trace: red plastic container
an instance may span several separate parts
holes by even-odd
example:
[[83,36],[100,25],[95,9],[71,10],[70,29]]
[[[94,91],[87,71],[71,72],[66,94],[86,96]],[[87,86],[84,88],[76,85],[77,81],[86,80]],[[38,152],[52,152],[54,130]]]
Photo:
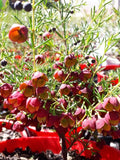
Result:
[[[25,137],[13,139],[8,140],[0,142],[0,152],[2,152],[5,150],[9,151],[7,152],[12,152],[17,148],[23,148],[21,149],[25,150],[25,148],[29,146],[32,151],[35,152],[40,152],[44,151],[49,150],[53,151],[55,154],[59,154],[61,152],[61,148],[60,141],[59,137],[56,132],[42,131],[39,132],[32,128],[28,128],[29,131],[32,136],[30,137]],[[84,147],[82,142],[87,142],[89,147],[92,148],[94,149],[92,150],[97,150],[98,152],[101,156],[100,160],[120,160],[120,151],[107,145],[103,145],[100,149],[96,144],[96,142],[84,140],[82,140],[80,141],[78,141],[73,145],[72,150],[77,150],[79,154],[80,153],[83,151]],[[92,153],[90,150],[85,150],[82,154],[82,156],[84,156],[88,158],[90,158]],[[7,122],[6,125],[7,128],[10,128],[12,123]],[[4,123],[0,121],[0,124]],[[70,138],[68,137],[67,137],[68,139]]]
[[[32,151],[35,152],[40,152],[48,150],[50,150],[57,154],[60,153],[61,149],[59,137],[56,132],[52,132],[46,131],[48,130],[38,132],[34,129],[30,128],[27,128],[31,137],[28,137],[28,134],[25,129],[23,132],[20,132],[21,136],[21,138],[17,138],[4,141],[1,141],[0,144],[0,152],[4,152],[2,151],[7,150],[8,152],[12,152],[17,148],[22,148],[24,151],[26,147],[29,146]],[[11,129],[13,124],[12,121],[8,121],[0,119],[0,126],[4,127],[8,129]]]
[[[89,144],[88,146],[92,148],[93,148],[93,150],[98,152],[100,154],[101,158],[98,160],[120,160],[120,151],[107,145],[103,145],[102,147],[98,148],[96,142],[92,141],[83,140],[83,141],[87,141]],[[80,143],[82,142],[77,141],[75,145],[74,145],[72,149],[74,149],[78,150],[79,153],[81,153],[81,152],[84,148],[82,144]],[[92,154],[93,153],[89,150],[85,150],[82,154],[82,156],[85,156],[86,158],[90,158]]]
[[[73,145],[72,150],[77,150],[79,154],[80,153],[83,151],[84,147],[82,143],[80,142],[84,142],[83,141],[89,143],[88,147],[89,145],[90,149],[91,147],[98,151],[101,156],[101,159],[99,160],[111,160],[115,159],[116,160],[120,160],[120,151],[107,145],[102,146],[104,147],[98,148],[95,141],[91,141],[83,140],[80,141],[78,141]],[[47,137],[49,140],[49,137],[51,137],[51,141],[52,143],[50,143],[50,141],[49,142],[49,146],[51,146],[51,150],[54,151],[53,145],[52,147],[51,144],[54,142],[54,138],[56,138],[56,149],[57,149],[56,151],[55,149],[56,153],[61,151],[61,148],[58,134],[55,132],[48,132],[47,130],[43,132],[41,131],[39,132],[32,128],[28,128],[28,129],[30,133],[33,137],[34,138],[36,139],[41,137],[42,138]],[[82,156],[85,156],[86,158],[90,158],[92,154],[93,153],[89,150],[85,150],[82,154]],[[67,137],[66,137],[69,142],[69,138],[67,133]],[[31,147],[33,147],[34,148],[32,144]],[[47,142],[46,140],[46,142],[45,145]]]
[[61,147],[59,143],[59,137],[43,136],[39,137],[25,137],[19,138],[3,141],[0,142],[0,152],[4,152],[2,151],[7,150],[8,152],[12,152],[17,148],[23,148],[21,149],[25,150],[25,148],[29,146],[32,151],[35,152],[40,152],[48,150],[50,150],[57,154],[60,153],[61,149]]

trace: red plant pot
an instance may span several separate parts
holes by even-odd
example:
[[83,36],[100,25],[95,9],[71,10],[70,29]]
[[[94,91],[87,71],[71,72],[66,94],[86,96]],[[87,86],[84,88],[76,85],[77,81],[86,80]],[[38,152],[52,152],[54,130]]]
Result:
[[[5,141],[1,141],[0,144],[0,152],[2,152],[6,150],[11,153],[12,152],[17,148],[22,148],[24,150],[29,146],[32,152],[40,152],[44,151],[45,152],[46,150],[50,150],[57,154],[60,153],[61,149],[61,147],[59,141],[59,137],[56,132],[52,132],[44,131],[37,132],[36,130],[30,128],[26,128],[28,129],[21,132],[20,131],[21,137],[21,138],[10,139]],[[8,128],[6,129],[11,129],[13,123],[11,121],[1,120],[0,121],[0,126],[3,127]],[[32,137],[28,137],[28,135],[29,135]],[[29,132],[29,134],[27,132],[28,130]]]
[[[82,140],[88,142],[88,146],[91,148],[93,148],[93,151],[97,151],[101,157],[99,160],[115,160],[113,159],[117,160],[120,160],[120,151],[114,148],[109,146],[110,145],[104,145],[101,147],[100,148],[98,147],[96,142],[92,141]],[[84,148],[81,142],[82,141],[77,141],[73,147],[72,149],[74,149],[78,151],[80,154]],[[86,158],[90,158],[92,154],[92,151],[90,150],[85,150],[82,154],[82,156],[85,156]]]
[[48,150],[50,150],[57,154],[60,153],[61,149],[59,142],[59,137],[43,136],[39,137],[25,137],[19,138],[3,141],[0,142],[0,152],[2,152],[6,150],[7,151],[11,153],[17,148],[23,148],[21,149],[25,150],[25,148],[29,146],[29,148],[30,148],[32,152],[40,152]]
[[[108,66],[103,66],[100,68],[104,70],[103,71],[113,70],[117,70],[115,69],[120,68],[120,65],[106,65]],[[101,72],[98,72],[97,75],[97,79],[99,83],[103,78],[105,79],[108,79],[109,77]],[[116,85],[119,81],[119,79],[117,78],[113,80],[111,80],[112,85]]]
[[[41,131],[39,132],[34,129],[30,128],[28,128],[29,134],[32,136],[30,137],[24,137],[24,136],[20,138],[12,139],[0,142],[0,152],[7,151],[11,153],[17,148],[22,148],[24,151],[28,145],[32,152],[42,152],[42,151],[46,152],[47,150],[51,150],[53,153],[58,154],[61,152],[61,148],[60,141],[59,137],[56,132],[50,132],[46,130],[45,131]],[[84,147],[84,142],[88,144],[88,147],[92,148],[92,150],[96,151],[100,154],[101,158],[98,160],[111,160],[115,159],[116,160],[120,160],[120,151],[107,145],[104,145],[100,148],[98,147],[96,142],[84,140],[83,140],[75,142],[72,148],[72,150],[77,150],[78,153],[80,153],[83,151]],[[90,158],[92,154],[92,151],[86,149],[81,155],[81,156],[85,156],[86,158]],[[8,122],[6,122],[6,126],[5,127],[9,129],[11,128],[12,123]],[[0,121],[0,125],[4,122]],[[68,137],[67,137],[68,139],[70,138]]]
[[[82,154],[83,149],[84,149],[84,142],[87,143],[88,143],[88,147],[93,148],[93,151],[98,151],[98,153],[99,153],[101,157],[100,160],[111,160],[115,159],[116,160],[120,160],[120,151],[107,145],[104,145],[100,148],[98,147],[96,142],[94,141],[80,140],[82,141],[79,141],[75,142],[73,146],[72,145],[72,150],[77,150],[78,154],[79,153],[82,153],[81,155],[81,156],[85,156],[86,158],[90,158],[92,154],[92,150],[87,150],[87,148]],[[48,146],[52,148],[50,148],[54,153],[59,153],[61,150],[61,148],[58,134],[56,132],[52,132],[46,131],[48,130],[37,132],[39,131],[37,131],[33,128],[28,128],[29,132],[32,137],[29,137],[29,139],[34,138],[32,139],[36,138],[35,139],[34,141],[33,139],[33,144],[35,140],[39,146],[39,144],[42,145],[38,142],[42,140],[43,142],[45,139],[45,143],[43,143],[43,145],[44,147],[42,148],[43,149],[41,150],[38,146],[39,150],[40,151],[44,151],[45,144],[47,144],[47,145]],[[29,145],[32,150],[35,149],[34,146],[35,145]],[[69,142],[69,138],[67,133],[66,135],[68,136],[66,137]],[[47,139],[48,141],[49,139],[48,144],[47,143]],[[46,147],[46,148],[45,149],[49,149],[49,148]],[[67,147],[69,147],[68,145]]]

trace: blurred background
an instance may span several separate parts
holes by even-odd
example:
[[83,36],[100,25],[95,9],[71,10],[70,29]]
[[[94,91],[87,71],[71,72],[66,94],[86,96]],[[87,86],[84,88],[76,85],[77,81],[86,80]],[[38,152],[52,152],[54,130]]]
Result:
[[[86,3],[87,4],[86,9],[89,9],[94,6],[98,7],[101,1],[102,0],[84,0]],[[113,1],[113,5],[117,8],[118,8],[120,4],[120,0],[112,0],[111,1]],[[0,0],[0,4],[1,3],[5,4],[6,0]],[[75,1],[72,0],[73,2],[74,3],[78,3],[80,1],[78,0],[73,0]],[[70,0],[65,0],[69,2],[70,1],[72,1]],[[107,0],[109,1],[110,1],[110,0]]]

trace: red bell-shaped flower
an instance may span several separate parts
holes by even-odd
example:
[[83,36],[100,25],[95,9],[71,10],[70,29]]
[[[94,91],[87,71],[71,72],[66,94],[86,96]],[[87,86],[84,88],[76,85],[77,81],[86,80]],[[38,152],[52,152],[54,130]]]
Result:
[[14,42],[21,43],[26,41],[28,37],[28,30],[26,26],[18,24],[13,24],[9,31],[9,39]]
[[34,97],[30,97],[32,98],[28,98],[26,102],[26,106],[27,110],[31,113],[34,113],[38,111],[41,106],[42,103],[41,102],[38,98]]
[[6,97],[10,96],[11,92],[12,94],[13,86],[7,83],[3,84],[0,88],[0,90],[1,96],[4,98],[8,98]]

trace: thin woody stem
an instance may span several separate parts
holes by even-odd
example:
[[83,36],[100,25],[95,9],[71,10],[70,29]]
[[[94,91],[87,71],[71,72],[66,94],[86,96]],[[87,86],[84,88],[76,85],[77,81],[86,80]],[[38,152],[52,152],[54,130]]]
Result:
[[32,42],[33,46],[32,44],[33,58],[33,70],[36,71],[36,67],[35,58],[35,21],[34,17],[35,13],[35,0],[33,0],[32,3],[32,40],[33,44]]
[[63,134],[61,135],[60,136],[62,140],[62,150],[63,160],[67,160],[67,151],[66,142],[65,135]]

